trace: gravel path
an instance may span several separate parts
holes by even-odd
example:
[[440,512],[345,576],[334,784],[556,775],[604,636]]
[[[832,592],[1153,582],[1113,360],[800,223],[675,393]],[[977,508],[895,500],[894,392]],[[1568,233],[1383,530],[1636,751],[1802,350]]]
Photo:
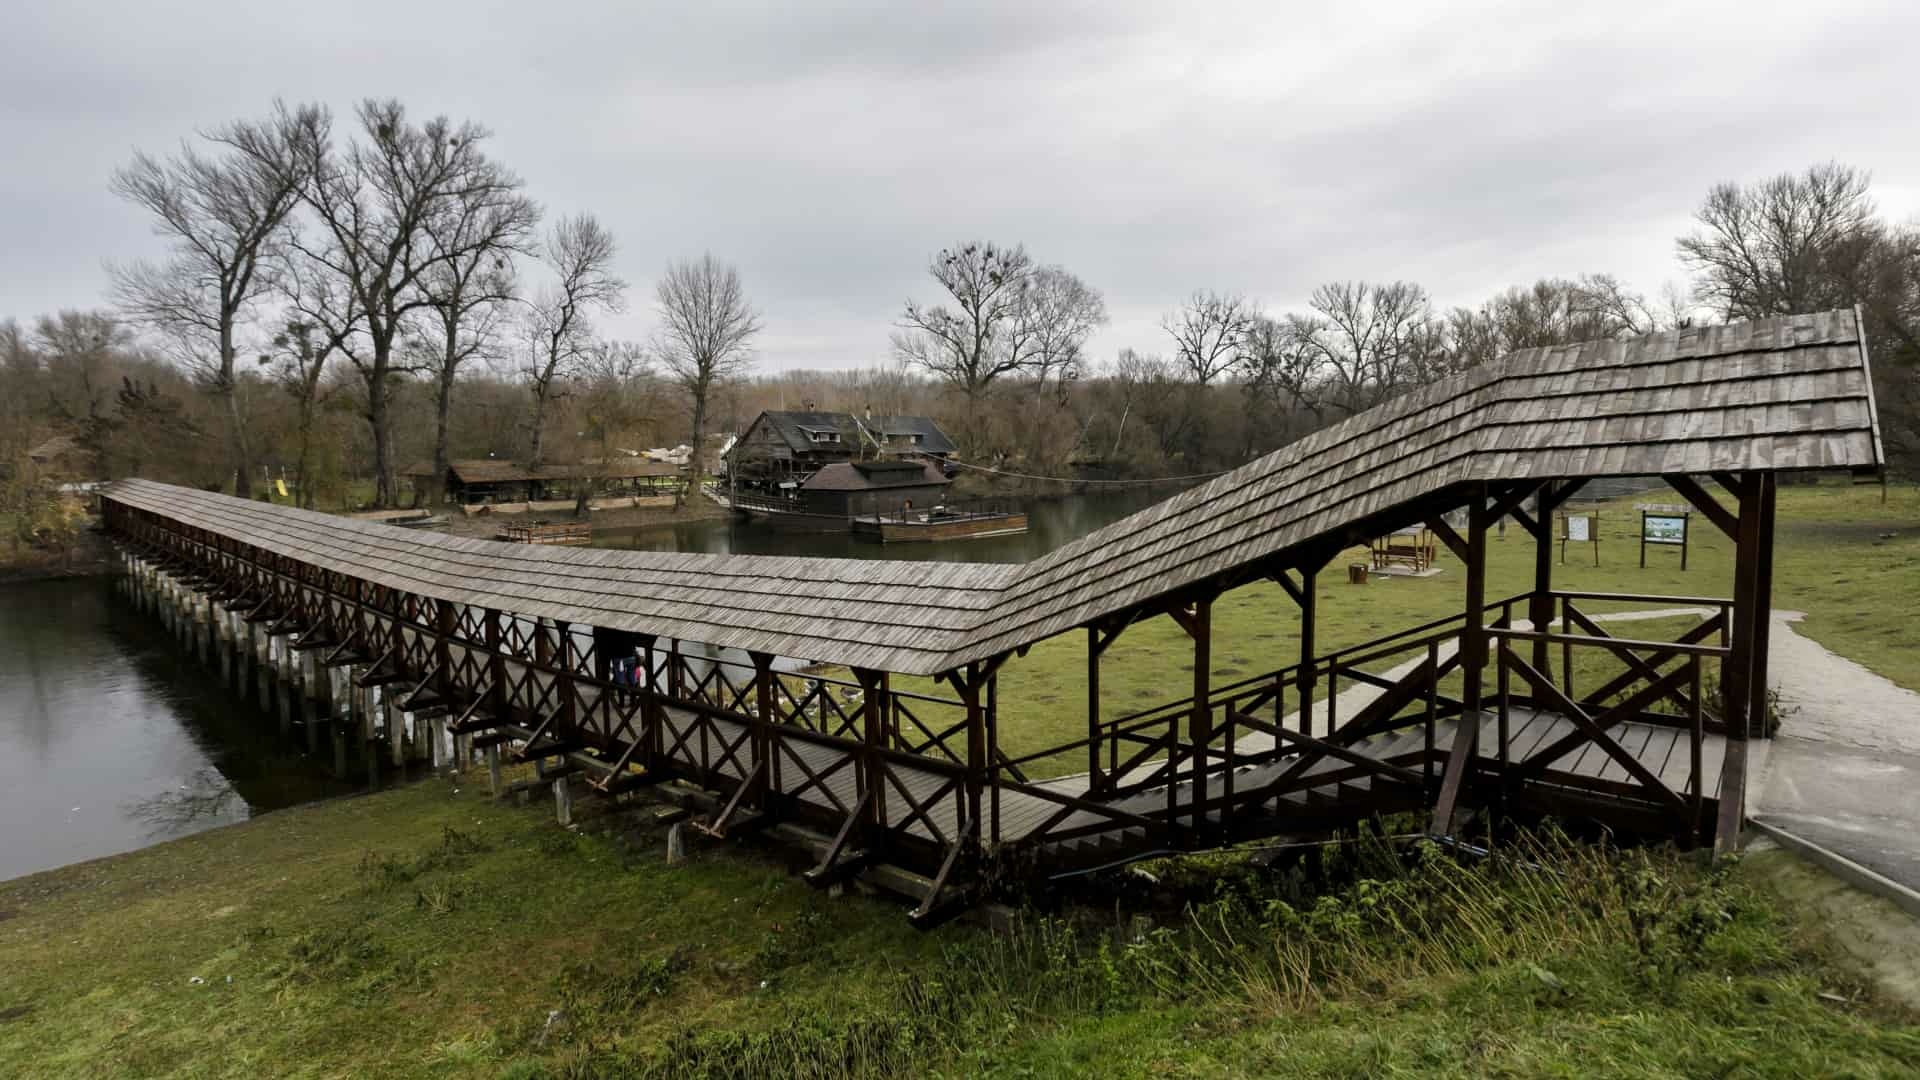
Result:
[[1911,888],[1920,888],[1920,696],[1798,634],[1793,624],[1805,616],[1797,611],[1774,611],[1769,662],[1770,679],[1780,694],[1782,726],[1749,780],[1748,811],[1752,817],[1801,836]]

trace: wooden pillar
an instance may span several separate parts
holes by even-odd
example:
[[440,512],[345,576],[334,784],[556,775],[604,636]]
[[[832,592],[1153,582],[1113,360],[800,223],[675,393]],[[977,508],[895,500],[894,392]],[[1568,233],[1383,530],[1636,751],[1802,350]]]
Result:
[[1481,484],[1469,515],[1468,555],[1466,574],[1465,619],[1462,644],[1465,689],[1464,706],[1469,712],[1478,713],[1482,705],[1484,672],[1488,659],[1488,640],[1485,627],[1487,530],[1490,524],[1486,488]]
[[1751,676],[1751,659],[1755,645],[1761,521],[1758,476],[1747,476],[1737,481],[1738,512],[1736,530],[1733,624],[1722,672],[1723,713],[1730,738],[1744,739],[1746,734],[1745,718],[1749,717],[1749,691]]
[[980,835],[982,800],[988,759],[987,746],[987,721],[983,698],[986,680],[991,677],[984,664],[969,664],[964,682],[963,700],[966,710],[966,762],[967,774],[965,799],[968,839],[977,841]]
[[[505,723],[511,720],[511,700],[508,690],[506,661],[504,654],[504,632],[501,622],[503,615],[499,610],[485,609],[482,620],[484,643],[488,654],[485,660],[488,673],[487,678],[491,686],[491,706],[496,722]],[[490,754],[490,761],[498,757]]]
[[1481,722],[1482,684],[1487,653],[1484,620],[1486,564],[1486,535],[1489,514],[1487,485],[1474,484],[1470,498],[1469,535],[1456,549],[1462,558],[1466,575],[1466,593],[1463,603],[1463,622],[1459,652],[1464,683],[1462,712],[1458,720],[1453,745],[1449,753],[1428,831],[1443,836],[1452,834],[1460,794],[1475,763]]
[[[884,686],[883,673],[856,667],[853,672],[862,689],[860,714],[862,722],[862,760],[859,767],[859,774],[863,782],[859,794],[873,796],[867,801],[868,825],[875,829],[884,829],[887,823],[885,765],[881,751],[885,749],[887,742],[883,711]],[[871,836],[869,842],[877,842],[878,836]]]
[[1767,702],[1767,651],[1770,613],[1773,509],[1776,481],[1770,472],[1722,479],[1738,496],[1732,631],[1721,673],[1726,736],[1714,840],[1715,855],[1727,855],[1737,850],[1743,822],[1749,735],[1765,729]]
[[655,665],[655,636],[648,635],[641,638],[642,665],[645,673],[644,696],[641,708],[642,728],[640,735],[643,741],[642,758],[643,769],[656,775],[663,765],[665,714],[664,706],[660,702]]
[[[1529,618],[1534,632],[1542,633],[1550,631],[1553,615],[1552,574],[1553,558],[1552,504],[1553,482],[1541,484],[1534,501],[1535,511],[1532,531],[1535,542],[1533,590],[1529,599]],[[1531,662],[1536,671],[1551,679],[1550,656],[1550,643],[1536,640],[1533,644]]]
[[1769,700],[1769,659],[1771,616],[1771,586],[1777,489],[1775,474],[1768,472],[1757,477],[1758,519],[1755,556],[1756,562],[1753,603],[1754,609],[1753,643],[1749,663],[1749,734],[1766,737]]
[[761,652],[750,652],[755,669],[756,713],[759,722],[751,740],[751,768],[758,767],[759,787],[758,798],[754,805],[764,813],[771,807],[771,795],[776,789],[773,773],[777,759],[774,700],[774,655]]
[[[997,715],[997,668],[987,678],[984,714],[985,737],[985,752],[990,771],[999,757]],[[990,820],[989,835],[996,847],[1000,841],[1000,796],[997,775],[989,773],[995,776],[991,786],[989,813]]]
[[1313,734],[1313,701],[1317,680],[1314,664],[1316,653],[1315,633],[1317,617],[1317,567],[1303,566],[1301,570],[1301,587],[1297,602],[1300,609],[1301,626],[1299,642],[1300,650],[1297,684],[1301,733],[1309,736]]
[[1101,709],[1100,694],[1100,674],[1104,653],[1118,637],[1125,626],[1122,622],[1103,634],[1098,626],[1088,626],[1087,684],[1088,688],[1088,770],[1090,791],[1105,790],[1117,782],[1117,777],[1102,771],[1100,760],[1102,746],[1100,740]]
[[1087,750],[1089,791],[1105,790],[1100,765],[1100,673],[1102,646],[1098,629],[1090,624],[1087,628],[1087,657],[1086,664],[1088,743]]
[[1207,777],[1210,761],[1209,747],[1213,735],[1212,712],[1210,696],[1211,636],[1211,597],[1201,597],[1194,602],[1189,632],[1193,640],[1193,704],[1190,721],[1189,751],[1192,756],[1190,771],[1193,785],[1191,826],[1197,833],[1206,827],[1204,804],[1208,797]]

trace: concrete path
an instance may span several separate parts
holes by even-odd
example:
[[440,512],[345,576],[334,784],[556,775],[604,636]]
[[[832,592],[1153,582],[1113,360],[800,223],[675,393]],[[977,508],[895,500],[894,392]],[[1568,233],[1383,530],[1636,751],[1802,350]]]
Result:
[[1780,695],[1781,729],[1748,782],[1749,816],[1802,837],[1908,887],[1920,889],[1920,696],[1798,634],[1793,626],[1804,614],[1792,611],[1774,611],[1768,673]]

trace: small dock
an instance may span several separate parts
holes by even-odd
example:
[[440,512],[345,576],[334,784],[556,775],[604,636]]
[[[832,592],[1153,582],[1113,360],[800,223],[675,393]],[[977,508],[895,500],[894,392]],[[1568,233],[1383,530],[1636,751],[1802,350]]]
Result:
[[856,516],[850,522],[851,533],[857,537],[884,542],[921,542],[983,538],[1021,534],[1028,530],[1027,515],[1018,511],[949,509],[936,507],[928,511]]
[[557,546],[590,546],[592,537],[591,523],[586,522],[551,523],[546,522],[506,524],[497,536],[499,540],[516,543]]

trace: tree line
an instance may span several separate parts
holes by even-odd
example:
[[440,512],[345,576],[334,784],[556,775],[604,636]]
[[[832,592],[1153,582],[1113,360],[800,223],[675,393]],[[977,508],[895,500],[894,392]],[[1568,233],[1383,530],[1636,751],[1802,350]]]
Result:
[[[341,133],[324,105],[277,103],[265,119],[237,121],[199,133],[170,157],[139,153],[110,179],[113,191],[146,212],[168,249],[165,258],[111,263],[113,309],[43,316],[29,332],[11,320],[4,325],[8,377],[108,462],[136,469],[190,462],[245,497],[253,493],[262,442],[271,441],[305,501],[320,488],[326,411],[352,411],[364,426],[374,506],[395,504],[400,460],[396,432],[396,403],[430,409],[432,481],[444,476],[456,427],[454,406],[475,367],[523,391],[526,438],[508,440],[541,460],[557,403],[578,393],[599,410],[581,419],[590,427],[634,419],[620,401],[637,382],[676,387],[692,401],[696,429],[712,386],[744,368],[759,324],[736,269],[710,255],[670,262],[654,290],[659,330],[647,343],[618,342],[597,333],[595,318],[624,309],[629,285],[615,271],[615,238],[592,214],[562,215],[542,230],[543,211],[518,175],[488,154],[489,131],[477,123],[413,119],[397,100],[366,100]],[[83,383],[118,372],[113,403],[56,391],[76,367]],[[124,433],[144,429],[186,453],[179,457],[141,454]],[[267,386],[286,400],[263,402]],[[169,363],[185,385],[160,370]]]
[[1466,307],[1442,308],[1420,284],[1396,280],[1325,283],[1297,310],[1272,311],[1239,291],[1198,289],[1160,318],[1162,348],[1091,357],[1087,343],[1109,319],[1101,290],[1016,244],[962,243],[930,257],[928,298],[907,300],[892,327],[889,361],[861,369],[753,374],[753,344],[763,325],[736,269],[710,255],[670,262],[653,288],[656,330],[646,342],[612,340],[595,323],[629,302],[612,234],[590,213],[545,218],[517,175],[486,155],[487,132],[476,124],[411,120],[397,101],[364,101],[342,137],[325,107],[276,105],[269,117],[205,131],[167,159],[140,153],[111,179],[114,190],[148,212],[170,248],[166,259],[113,264],[113,306],[0,323],[0,460],[19,462],[28,442],[54,431],[72,432],[108,475],[140,474],[251,493],[265,464],[287,473],[302,502],[358,491],[374,506],[398,503],[397,468],[423,460],[437,479],[454,456],[603,461],[637,447],[690,443],[698,475],[711,431],[740,431],[764,407],[931,414],[953,433],[968,464],[1030,475],[1146,478],[1226,469],[1393,396],[1517,349],[1637,335],[1687,324],[1859,305],[1865,314],[1883,433],[1896,467],[1920,462],[1920,228],[1887,220],[1873,204],[1868,174],[1837,163],[1708,191],[1675,253],[1691,278],[1655,300],[1602,273],[1543,279]]
[[1832,162],[1750,184],[1716,184],[1697,208],[1693,230],[1675,240],[1677,257],[1691,278],[1654,300],[1605,273],[1544,279],[1499,293],[1477,306],[1442,309],[1417,283],[1350,281],[1321,284],[1301,310],[1273,313],[1241,293],[1200,289],[1161,318],[1162,351],[1123,350],[1103,364],[1085,356],[1085,343],[1107,317],[1101,294],[1061,267],[1044,265],[1021,248],[972,243],[935,254],[928,271],[945,295],[935,304],[907,303],[893,339],[896,360],[942,387],[965,449],[1041,472],[1098,466],[1120,474],[1195,473],[1227,468],[1397,395],[1519,349],[1641,335],[1702,320],[1726,321],[1858,306],[1863,312],[1887,454],[1903,472],[1920,461],[1920,227],[1883,219],[1871,198],[1868,174]]

